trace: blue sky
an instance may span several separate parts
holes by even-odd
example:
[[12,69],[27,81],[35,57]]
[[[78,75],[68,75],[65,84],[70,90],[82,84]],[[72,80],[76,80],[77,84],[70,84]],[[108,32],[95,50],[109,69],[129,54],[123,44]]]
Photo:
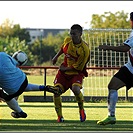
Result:
[[133,11],[133,1],[0,1],[0,24],[2,24],[7,18],[15,24],[19,24],[23,28],[69,28],[75,23],[77,23],[81,25],[86,28],[90,28],[89,26],[92,14],[104,14],[104,12],[110,12],[114,13],[118,11],[122,11],[122,9],[125,13],[129,13]]

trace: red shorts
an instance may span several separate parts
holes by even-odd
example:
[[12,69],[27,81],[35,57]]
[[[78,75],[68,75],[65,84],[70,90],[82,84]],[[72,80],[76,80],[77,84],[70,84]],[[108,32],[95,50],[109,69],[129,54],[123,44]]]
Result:
[[64,93],[66,91],[70,88],[71,89],[73,85],[76,85],[80,87],[81,89],[82,87],[83,80],[84,78],[84,74],[80,73],[82,74],[74,75],[68,75],[63,72],[59,71],[58,72],[55,78],[54,83],[55,86],[60,86],[62,89]]

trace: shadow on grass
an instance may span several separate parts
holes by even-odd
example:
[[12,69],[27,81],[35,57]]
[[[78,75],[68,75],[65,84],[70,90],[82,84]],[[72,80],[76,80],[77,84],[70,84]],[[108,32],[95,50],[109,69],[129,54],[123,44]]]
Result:
[[0,122],[1,122],[0,129],[0,131],[133,131],[133,125],[132,121],[116,121],[118,122],[114,125],[108,125],[104,126],[98,125],[95,123],[98,121],[94,120],[86,120],[85,122],[81,122],[76,120],[65,120],[65,122],[63,123],[57,123],[56,120],[39,120],[21,119],[12,120],[6,119],[2,119]]
[[[54,107],[54,105],[45,105],[45,102],[44,105],[31,105],[33,104],[22,105],[20,104],[21,107],[29,107],[27,108],[32,107],[37,107],[41,108],[48,107]],[[90,105],[86,106],[86,105],[83,107],[88,108],[107,108],[107,105],[103,106],[105,105],[93,106],[95,105],[91,106],[92,105],[88,106]],[[68,105],[63,105],[63,108],[77,108],[78,106],[77,105],[73,106],[72,104],[72,106]],[[118,108],[133,108],[133,106],[125,106],[119,105],[121,106],[115,106]],[[7,105],[0,105],[0,107],[7,107]]]

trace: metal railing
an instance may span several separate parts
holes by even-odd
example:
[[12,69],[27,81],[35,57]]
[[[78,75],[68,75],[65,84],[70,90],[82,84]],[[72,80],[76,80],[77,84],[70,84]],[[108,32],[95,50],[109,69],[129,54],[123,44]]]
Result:
[[[47,83],[46,79],[47,75],[47,70],[50,69],[58,69],[58,67],[56,66],[46,66],[48,67],[44,66],[46,67],[38,66],[22,66],[19,68],[24,69],[43,69],[44,71],[44,85],[48,84]],[[98,70],[111,70],[116,69],[114,70],[121,68],[119,67],[87,67],[87,70],[95,70],[93,69]],[[128,91],[126,88],[126,91],[125,100],[128,100]],[[46,99],[46,91],[44,91],[44,99]]]

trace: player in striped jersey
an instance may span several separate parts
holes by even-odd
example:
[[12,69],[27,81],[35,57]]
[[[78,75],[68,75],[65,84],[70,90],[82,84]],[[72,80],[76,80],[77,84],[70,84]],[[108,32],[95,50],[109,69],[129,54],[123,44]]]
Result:
[[[80,89],[82,88],[82,83],[85,76],[87,76],[86,65],[88,63],[90,54],[90,50],[88,44],[82,40],[81,35],[82,37],[82,32],[83,30],[81,26],[77,24],[75,24],[71,27],[70,32],[70,36],[64,39],[64,43],[62,44],[61,48],[57,54],[56,54],[52,60],[53,64],[54,65],[60,55],[64,54],[64,62],[60,65],[59,70],[55,78],[54,83],[55,86],[60,88],[63,94],[64,93],[70,88],[74,94],[76,99],[78,103],[79,108],[80,120],[82,122],[86,120],[86,116],[84,108],[83,103],[84,100],[83,95]],[[59,95],[54,94],[53,101],[54,99],[55,109],[58,117],[57,121],[60,122],[64,122],[64,120],[62,112],[62,105],[61,96]]]
[[117,91],[121,88],[125,86],[129,90],[132,86],[133,88],[133,12],[130,13],[130,18],[131,26],[132,30],[129,37],[123,44],[124,45],[116,46],[100,45],[99,48],[101,50],[110,50],[120,52],[128,52],[129,54],[128,58],[128,62],[122,66],[118,72],[113,76],[109,84],[108,85],[108,92],[109,90],[108,99],[108,117],[104,118],[106,119],[100,120],[96,123],[100,125],[114,124],[116,123],[116,119],[115,112],[116,105],[118,98],[118,93]]

